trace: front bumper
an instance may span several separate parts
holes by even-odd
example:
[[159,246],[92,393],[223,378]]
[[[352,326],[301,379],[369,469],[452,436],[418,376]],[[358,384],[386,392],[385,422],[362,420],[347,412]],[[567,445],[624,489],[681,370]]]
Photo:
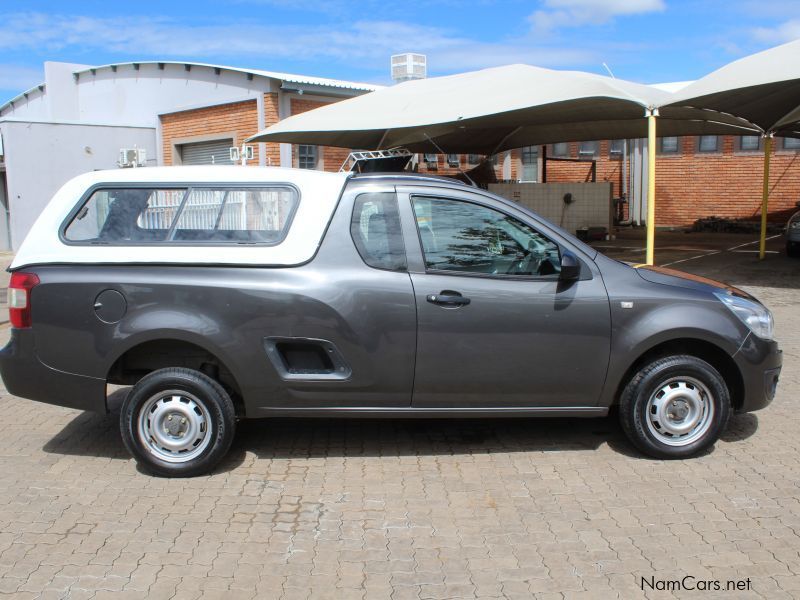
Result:
[[782,352],[775,341],[766,341],[750,333],[747,338],[733,358],[739,368],[744,385],[742,405],[737,409],[741,412],[752,412],[763,408],[770,404],[774,398],[782,365]]
[[65,407],[102,412],[106,412],[106,384],[105,380],[68,373],[54,369],[42,363],[38,358],[35,351],[34,337],[32,329],[11,329],[11,338],[7,345],[0,350],[0,374],[7,390],[11,395]]

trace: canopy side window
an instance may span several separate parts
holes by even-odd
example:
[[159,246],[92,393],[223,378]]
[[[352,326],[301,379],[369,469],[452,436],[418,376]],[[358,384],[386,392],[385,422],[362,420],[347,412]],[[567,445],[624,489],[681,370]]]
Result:
[[260,186],[252,187],[99,188],[94,190],[74,213],[63,231],[63,238],[66,243],[121,245],[191,243],[219,243],[278,244],[284,239],[299,201],[297,189],[287,186]]

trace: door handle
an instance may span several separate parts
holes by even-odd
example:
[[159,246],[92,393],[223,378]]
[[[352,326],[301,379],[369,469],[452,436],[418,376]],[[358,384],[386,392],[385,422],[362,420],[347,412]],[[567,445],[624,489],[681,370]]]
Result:
[[436,305],[453,307],[464,306],[470,304],[471,300],[463,296],[458,292],[448,290],[444,290],[438,294],[431,294],[427,295],[426,300],[431,303]]

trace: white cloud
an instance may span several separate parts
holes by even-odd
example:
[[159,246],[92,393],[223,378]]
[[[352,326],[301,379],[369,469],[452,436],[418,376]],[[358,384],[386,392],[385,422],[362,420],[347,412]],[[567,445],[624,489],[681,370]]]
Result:
[[43,70],[41,69],[9,64],[0,64],[0,103],[43,82],[44,78]]
[[311,26],[276,26],[239,22],[196,25],[166,18],[150,17],[129,17],[122,27],[118,19],[34,13],[0,14],[0,50],[29,50],[48,54],[68,51],[73,55],[100,51],[130,58],[171,58],[204,60],[233,59],[243,64],[279,69],[281,60],[330,60],[338,63],[377,69],[385,66],[388,74],[388,57],[393,53],[412,51],[427,54],[432,71],[447,72],[519,62],[527,62],[543,66],[573,66],[594,58],[591,52],[537,44],[526,38],[493,42],[482,42],[457,35],[446,29],[400,21],[363,20],[339,25]]
[[800,39],[800,19],[792,19],[772,28],[764,27],[755,28],[752,35],[759,41],[769,43],[776,45],[795,40]]
[[616,17],[636,15],[663,11],[666,7],[664,0],[544,0],[544,9],[535,11],[529,18],[535,31],[539,33],[545,33],[564,27],[577,27],[587,25],[600,25],[610,22]]

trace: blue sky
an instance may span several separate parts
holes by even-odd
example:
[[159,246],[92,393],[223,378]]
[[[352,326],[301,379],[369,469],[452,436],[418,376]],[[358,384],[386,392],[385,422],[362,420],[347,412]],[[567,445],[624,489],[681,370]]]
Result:
[[91,0],[76,2],[0,0],[0,101],[41,82],[43,61],[54,60],[96,65],[129,60],[188,60],[388,84],[390,54],[409,51],[427,53],[430,76],[519,62],[548,67],[603,72],[602,62],[607,63],[617,77],[648,83],[694,79],[738,57],[800,37],[800,0],[600,0],[480,1],[432,0],[428,2],[265,0],[219,0],[114,2]]

